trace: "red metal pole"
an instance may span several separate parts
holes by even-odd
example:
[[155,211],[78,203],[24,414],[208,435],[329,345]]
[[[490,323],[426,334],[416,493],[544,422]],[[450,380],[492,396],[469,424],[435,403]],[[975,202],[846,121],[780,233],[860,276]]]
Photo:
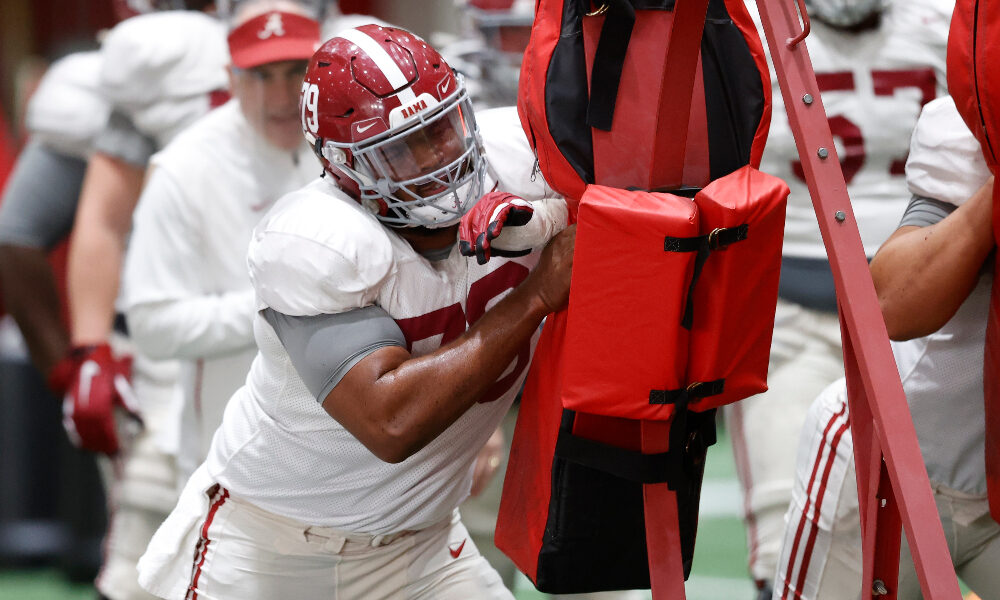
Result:
[[[961,595],[929,483],[877,300],[842,172],[805,44],[794,41],[803,31],[796,3],[789,0],[757,0],[768,45],[834,276],[841,309],[840,317],[845,331],[845,363],[848,367],[849,388],[863,389],[865,404],[871,412],[872,428],[854,423],[863,417],[852,412],[852,429],[856,448],[871,447],[867,456],[856,456],[860,502],[870,501],[872,489],[879,490],[882,477],[871,472],[882,462],[872,460],[872,455],[884,454],[885,467],[914,558],[916,569],[924,595],[931,600],[960,599]],[[865,563],[884,566],[895,542],[898,553],[898,528],[893,543],[891,519],[871,515],[866,507],[866,534],[875,540],[865,548]],[[895,597],[894,590],[872,589],[879,573],[875,572],[863,581],[866,597]],[[878,530],[885,522],[887,531]]]
[[[679,533],[676,494],[668,488],[668,483],[643,484],[644,512],[648,561],[653,600],[686,600],[685,591],[682,554]],[[642,421],[640,425],[642,452],[648,454],[666,452],[669,448],[669,431],[674,422]]]

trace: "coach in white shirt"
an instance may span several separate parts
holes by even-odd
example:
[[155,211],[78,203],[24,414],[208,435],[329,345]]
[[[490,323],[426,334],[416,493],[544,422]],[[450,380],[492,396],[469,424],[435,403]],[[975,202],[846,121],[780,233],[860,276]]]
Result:
[[229,71],[233,99],[189,128],[151,159],[151,172],[137,208],[124,277],[128,326],[136,344],[152,358],[183,358],[183,403],[178,461],[182,483],[204,457],[229,397],[243,384],[256,350],[253,334],[254,295],[247,272],[246,253],[253,228],[275,199],[315,178],[321,171],[302,136],[298,100],[307,61],[319,44],[319,24],[299,3],[288,0],[259,0],[241,3],[228,38],[232,61]]

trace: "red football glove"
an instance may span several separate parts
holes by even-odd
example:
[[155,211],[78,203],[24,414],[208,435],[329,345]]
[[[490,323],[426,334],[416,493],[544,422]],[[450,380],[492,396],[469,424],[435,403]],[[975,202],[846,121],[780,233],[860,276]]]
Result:
[[87,351],[86,347],[72,348],[68,353],[53,366],[49,372],[47,379],[47,384],[50,390],[55,394],[60,397],[65,395],[75,376],[81,359]]
[[120,359],[113,356],[109,345],[105,343],[98,345],[73,349],[66,360],[76,361],[76,368],[67,388],[63,404],[63,424],[71,440],[75,445],[84,449],[109,455],[115,455],[120,448],[115,419],[116,407],[124,410],[127,415],[141,423],[134,396],[129,380],[131,373],[131,358]]
[[465,256],[475,256],[479,264],[484,264],[493,256],[524,256],[532,250],[509,251],[491,247],[491,241],[499,236],[504,226],[521,226],[527,224],[534,212],[530,203],[515,195],[504,192],[491,192],[486,194],[462,217],[459,232],[461,254]]

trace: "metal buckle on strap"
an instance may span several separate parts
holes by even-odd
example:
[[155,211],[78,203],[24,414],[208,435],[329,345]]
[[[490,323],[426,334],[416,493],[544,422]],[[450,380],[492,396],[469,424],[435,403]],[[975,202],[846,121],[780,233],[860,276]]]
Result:
[[719,238],[719,234],[725,230],[722,228],[714,228],[708,235],[708,245],[711,250],[717,250],[720,245]]
[[602,15],[606,13],[609,7],[608,3],[604,3],[596,10],[588,13],[584,16],[598,16]]

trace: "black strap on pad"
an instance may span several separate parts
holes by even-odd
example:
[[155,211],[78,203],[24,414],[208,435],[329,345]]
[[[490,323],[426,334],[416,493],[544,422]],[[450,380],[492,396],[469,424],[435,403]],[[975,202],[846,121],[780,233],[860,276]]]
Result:
[[685,310],[681,322],[683,328],[690,330],[693,323],[693,312],[694,290],[705,263],[712,251],[723,250],[731,244],[747,239],[748,233],[748,224],[745,223],[735,227],[725,228],[718,228],[706,235],[684,238],[669,236],[664,237],[664,252],[697,252],[694,267],[694,271],[689,286]]

